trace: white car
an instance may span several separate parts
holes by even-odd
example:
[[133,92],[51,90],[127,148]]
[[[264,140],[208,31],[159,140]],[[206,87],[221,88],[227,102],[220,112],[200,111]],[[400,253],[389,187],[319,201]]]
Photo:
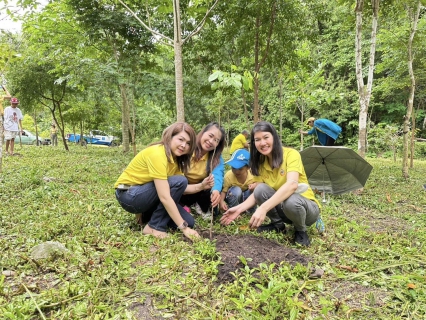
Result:
[[111,146],[115,146],[119,144],[118,138],[110,135],[108,135],[104,132],[100,130],[91,130],[89,134],[89,139],[88,143],[93,144],[104,145]]

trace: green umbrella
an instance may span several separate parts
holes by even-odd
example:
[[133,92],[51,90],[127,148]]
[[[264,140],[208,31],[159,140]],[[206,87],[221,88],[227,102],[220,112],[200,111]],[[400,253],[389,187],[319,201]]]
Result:
[[312,146],[300,152],[307,177],[311,188],[316,189],[324,193],[337,194],[341,194],[362,188],[365,184],[372,170],[372,166],[354,151],[349,148],[337,146]]

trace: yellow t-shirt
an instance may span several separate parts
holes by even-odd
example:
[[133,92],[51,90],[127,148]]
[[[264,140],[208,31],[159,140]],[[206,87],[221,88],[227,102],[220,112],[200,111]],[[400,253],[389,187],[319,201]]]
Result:
[[[299,172],[299,183],[304,183],[309,184],[304,168],[302,160],[300,154],[297,150],[291,148],[287,148],[283,147],[283,162],[280,168],[276,168],[272,170],[267,159],[261,164],[259,172],[262,182],[266,183],[275,190],[278,190],[282,185],[286,183],[287,177],[288,172]],[[301,194],[301,195],[310,200],[314,201],[318,204],[319,208],[321,208],[320,204],[317,200],[314,193],[310,187],[309,187],[307,191]]]
[[50,130],[50,134],[53,135],[53,134],[57,134],[57,130],[59,130],[55,127],[52,127]]
[[233,170],[229,170],[225,175],[224,180],[222,191],[226,193],[229,189],[229,188],[233,186],[237,186],[241,188],[242,192],[247,190],[249,185],[260,180],[258,177],[253,176],[250,170],[248,170],[247,175],[246,181],[242,184],[237,180],[237,178],[232,171]]
[[117,188],[118,184],[137,185],[142,185],[152,181],[155,179],[167,180],[168,176],[179,175],[183,175],[176,162],[169,163],[167,158],[164,145],[154,145],[148,147],[137,154],[132,160],[115,183],[114,187]]
[[195,152],[191,158],[190,167],[186,176],[189,184],[193,184],[200,183],[203,179],[207,177],[207,170],[206,172],[208,157],[208,153],[205,154],[199,161],[195,161]]
[[244,146],[247,142],[246,138],[242,133],[238,135],[237,135],[233,141],[231,145],[230,152],[231,156],[233,153],[233,152],[239,149],[243,149],[246,147]]

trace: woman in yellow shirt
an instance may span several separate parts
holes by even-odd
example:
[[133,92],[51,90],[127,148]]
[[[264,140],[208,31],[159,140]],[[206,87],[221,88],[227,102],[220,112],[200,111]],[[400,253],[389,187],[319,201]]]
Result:
[[208,212],[210,207],[217,208],[220,202],[220,194],[222,190],[224,171],[224,161],[222,157],[222,152],[225,145],[225,131],[218,123],[212,122],[207,125],[201,130],[197,136],[195,150],[191,159],[191,167],[185,175],[190,183],[199,183],[205,179],[209,187],[194,194],[185,194],[181,199],[182,204],[189,207],[195,205],[195,209],[197,213],[202,215],[206,219],[211,217]]
[[184,174],[188,172],[192,154],[195,148],[196,135],[192,127],[188,123],[178,122],[165,129],[160,142],[150,145],[135,156],[115,183],[116,197],[120,205],[127,211],[134,214],[142,214],[142,222],[147,222],[142,234],[152,235],[159,238],[163,238],[167,236],[166,232],[168,227],[180,229],[187,238],[200,236],[192,229],[195,223],[194,218],[178,204],[183,192],[194,193],[209,187],[207,182],[201,180],[201,183],[189,185]]
[[[228,225],[243,212],[257,204],[258,207],[249,222],[250,228],[256,228],[258,232],[269,231],[286,232],[285,223],[294,224],[296,243],[306,246],[310,246],[310,240],[307,233],[307,227],[315,223],[320,216],[320,205],[310,187],[304,192],[300,194],[296,192],[299,184],[308,184],[307,178],[299,152],[293,148],[282,147],[278,134],[273,125],[267,122],[259,122],[253,127],[250,137],[250,167],[253,175],[261,179],[251,196],[241,204],[226,211],[221,220],[221,224]],[[271,224],[261,226],[267,215],[271,219]]]

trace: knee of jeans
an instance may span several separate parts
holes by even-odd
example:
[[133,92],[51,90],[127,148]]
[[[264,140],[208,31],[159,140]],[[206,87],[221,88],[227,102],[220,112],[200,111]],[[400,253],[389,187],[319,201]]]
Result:
[[241,196],[242,192],[241,188],[236,186],[232,187],[228,190],[227,196],[233,196],[239,198]]
[[301,195],[297,194],[293,194],[283,202],[282,203],[281,207],[284,212],[289,211],[294,211],[295,208],[298,208],[303,207],[303,201],[300,201],[303,199]]
[[259,202],[263,203],[265,198],[264,194],[268,189],[272,189],[267,184],[263,183],[259,183],[256,187],[253,192],[254,198],[255,196],[256,203],[260,203]]
[[188,181],[186,177],[182,175],[177,175],[175,176],[169,177],[169,183],[177,186],[181,186],[185,188],[185,190],[188,184]]

